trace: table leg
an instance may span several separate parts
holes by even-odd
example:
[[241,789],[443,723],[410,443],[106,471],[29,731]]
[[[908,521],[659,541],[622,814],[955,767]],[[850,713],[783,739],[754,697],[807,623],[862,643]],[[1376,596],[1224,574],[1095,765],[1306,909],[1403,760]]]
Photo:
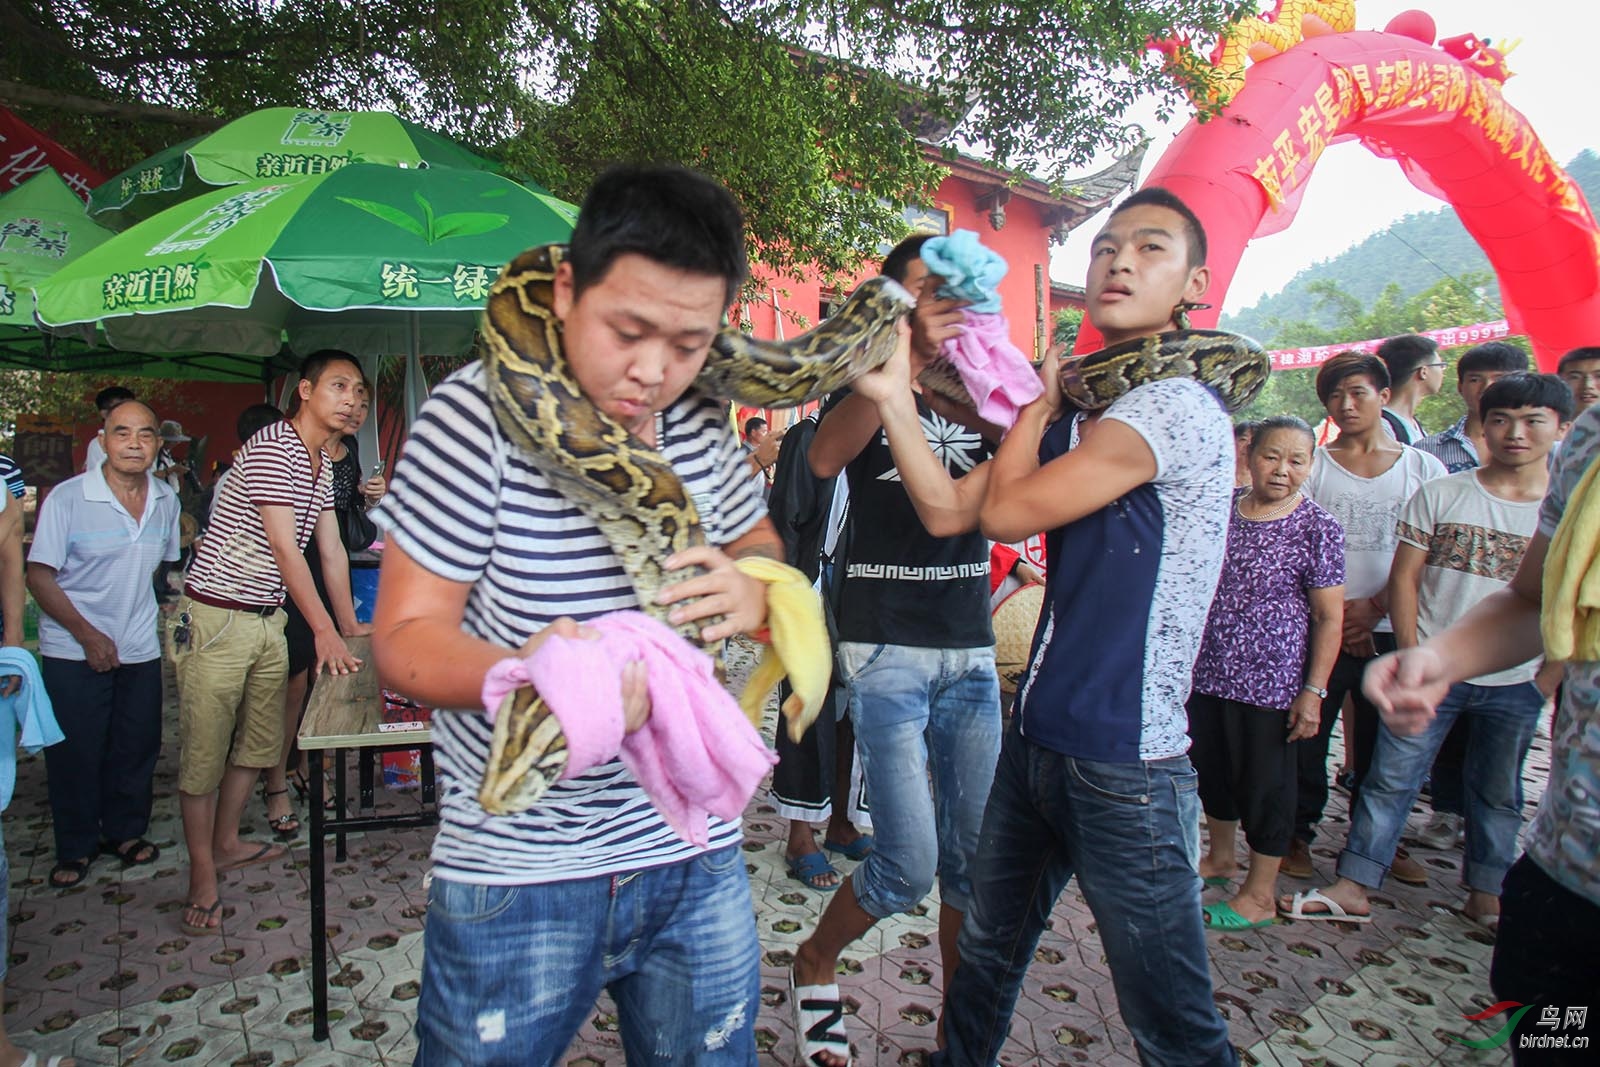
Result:
[[[337,816],[341,822],[348,816],[347,801],[347,787],[346,760],[342,750],[334,749],[335,767],[335,792]],[[335,833],[336,849],[335,856],[336,862],[343,863],[347,861],[346,834],[341,830]]]
[[375,806],[374,788],[375,784],[374,764],[376,760],[381,759],[381,755],[364,748],[358,755],[359,779],[359,808],[372,810]]
[[433,749],[431,744],[422,747],[420,751],[421,791],[423,805],[431,805],[436,803],[436,775],[433,756]]
[[327,1041],[328,1035],[326,901],[324,778],[323,750],[314,749],[309,752],[311,793],[310,872],[311,883],[313,1038],[317,1041]]

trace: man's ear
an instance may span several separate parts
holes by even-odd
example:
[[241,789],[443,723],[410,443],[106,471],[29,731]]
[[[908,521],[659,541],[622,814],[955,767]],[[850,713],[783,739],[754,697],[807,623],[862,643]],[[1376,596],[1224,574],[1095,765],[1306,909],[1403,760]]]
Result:
[[573,270],[570,262],[564,260],[557,265],[552,285],[552,309],[558,319],[564,320],[567,316],[576,300]]
[[1184,300],[1189,301],[1197,301],[1208,291],[1211,280],[1211,273],[1208,266],[1202,265],[1191,270],[1184,292]]
[[1379,391],[1380,400],[1382,405],[1387,406],[1392,396],[1392,389],[1386,388]]

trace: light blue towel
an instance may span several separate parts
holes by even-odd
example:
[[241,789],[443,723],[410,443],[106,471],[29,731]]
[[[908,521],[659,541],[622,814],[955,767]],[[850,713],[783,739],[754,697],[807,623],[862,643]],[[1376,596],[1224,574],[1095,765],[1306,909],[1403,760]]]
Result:
[[1001,256],[981,244],[975,231],[957,230],[948,236],[935,237],[922,244],[921,255],[930,272],[944,279],[938,295],[969,301],[971,312],[992,314],[999,313],[1002,309],[997,287],[1008,271],[1008,265]]
[[65,739],[57,722],[34,656],[24,648],[0,647],[0,677],[21,676],[22,684],[18,692],[10,696],[0,696],[0,811],[9,806],[14,791],[16,772],[16,748],[18,744],[31,754]]

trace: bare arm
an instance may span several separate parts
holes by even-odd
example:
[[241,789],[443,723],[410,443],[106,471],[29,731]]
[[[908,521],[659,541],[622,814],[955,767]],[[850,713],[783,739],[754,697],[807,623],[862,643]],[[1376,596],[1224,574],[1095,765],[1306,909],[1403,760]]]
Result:
[[1325,688],[1340,651],[1342,614],[1344,608],[1343,585],[1312,590],[1309,594],[1310,628],[1308,643],[1309,654],[1305,682],[1318,688]]
[[324,580],[339,632],[346,637],[370,633],[370,627],[359,623],[356,619],[350,581],[349,558],[344,546],[335,512],[331,509],[321,512],[313,534],[313,539],[318,551]]
[[1017,542],[1042,531],[1059,528],[1103,508],[1135,488],[1154,479],[1157,473],[1156,457],[1143,437],[1133,428],[1117,420],[1104,420],[1072,450],[1039,467],[1036,454],[1050,414],[1046,399],[1027,406],[990,465],[989,485],[981,514],[984,535],[998,541]]
[[1449,687],[1460,680],[1507,669],[1539,656],[1544,648],[1539,624],[1542,601],[1542,575],[1550,539],[1540,532],[1533,537],[1514,578],[1507,587],[1485,598],[1453,625],[1420,646],[1382,657],[1368,669],[1363,687],[1391,729],[1401,735],[1416,734],[1426,728]]
[[[296,541],[293,508],[285,505],[260,505],[259,509],[267,540],[285,587],[313,634],[318,657],[313,673],[320,673],[325,664],[333,673],[342,674],[357,669],[361,663],[349,651],[318,595],[304,556]],[[325,510],[317,519],[317,528],[336,522],[331,510]],[[345,579],[346,602],[348,603],[348,574],[346,570]],[[332,534],[338,539],[336,526]],[[319,553],[323,549],[319,540]]]
[[1403,648],[1415,647],[1419,642],[1417,627],[1421,578],[1426,560],[1426,551],[1402,540],[1397,546],[1387,587],[1390,618],[1398,647]]
[[887,399],[879,410],[896,468],[919,519],[931,536],[950,537],[976,530],[988,480],[990,463],[983,462],[959,479],[952,477],[928,444],[912,393],[908,389],[901,395]]
[[807,460],[814,475],[823,479],[837,476],[868,445],[881,427],[876,406],[870,401],[853,392],[846,396],[822,418],[809,446]]

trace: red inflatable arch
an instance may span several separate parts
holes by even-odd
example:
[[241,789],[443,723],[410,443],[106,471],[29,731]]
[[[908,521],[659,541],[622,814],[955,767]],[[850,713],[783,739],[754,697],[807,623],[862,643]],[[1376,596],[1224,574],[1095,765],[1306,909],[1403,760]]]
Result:
[[[1530,337],[1540,369],[1552,370],[1561,354],[1573,347],[1600,343],[1600,232],[1581,191],[1550,155],[1526,119],[1502,98],[1499,82],[1507,76],[1502,56],[1468,35],[1433,45],[1433,20],[1422,12],[1406,12],[1381,32],[1356,31],[1310,36],[1250,66],[1222,114],[1205,123],[1193,121],[1182,131],[1144,183],[1168,188],[1191,205],[1207,227],[1212,284],[1207,297],[1215,307],[1192,315],[1195,326],[1213,326],[1247,241],[1288,227],[1316,161],[1329,144],[1356,139],[1378,155],[1396,159],[1413,185],[1450,203],[1490,260],[1499,280],[1505,312],[1513,331]],[[1103,343],[1086,321],[1077,341],[1078,352],[1092,351]]]

